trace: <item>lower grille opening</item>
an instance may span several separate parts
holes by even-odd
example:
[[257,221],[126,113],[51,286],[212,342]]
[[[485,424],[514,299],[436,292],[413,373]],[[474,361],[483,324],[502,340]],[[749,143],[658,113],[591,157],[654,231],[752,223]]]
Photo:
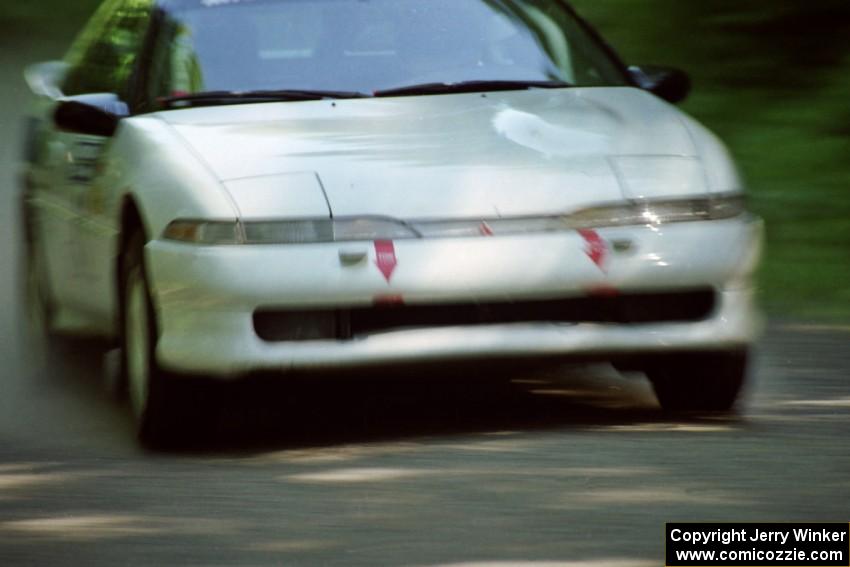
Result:
[[634,324],[699,321],[708,318],[714,310],[716,301],[715,292],[709,288],[687,292],[626,294],[612,296],[576,297],[563,299],[503,302],[460,303],[376,306],[341,309],[295,310],[271,309],[258,310],[254,315],[254,329],[260,338],[268,342],[323,340],[346,340],[358,336],[408,328],[430,328],[540,322],[567,323],[605,323]]

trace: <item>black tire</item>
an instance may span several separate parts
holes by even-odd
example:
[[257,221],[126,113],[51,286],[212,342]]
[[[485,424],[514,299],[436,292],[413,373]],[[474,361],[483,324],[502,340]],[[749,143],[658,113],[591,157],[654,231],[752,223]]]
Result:
[[646,373],[652,384],[657,398],[663,409],[669,412],[725,412],[732,409],[746,383],[749,355],[746,350],[723,352],[676,354],[657,359],[651,363]]
[[137,437],[142,445],[151,449],[164,449],[187,442],[193,421],[191,416],[195,403],[188,398],[191,387],[189,378],[166,372],[157,365],[155,353],[158,336],[155,311],[152,304],[143,251],[146,240],[142,231],[136,231],[128,240],[122,258],[120,279],[121,289],[121,372],[136,426]]

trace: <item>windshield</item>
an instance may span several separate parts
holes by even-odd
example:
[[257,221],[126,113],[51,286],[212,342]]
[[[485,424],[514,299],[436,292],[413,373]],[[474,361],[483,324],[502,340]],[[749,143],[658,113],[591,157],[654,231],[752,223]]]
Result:
[[159,98],[214,91],[247,91],[288,89],[372,93],[429,83],[457,83],[475,81],[557,82],[573,86],[627,85],[619,65],[559,0],[173,0],[164,7],[158,26],[151,94]]

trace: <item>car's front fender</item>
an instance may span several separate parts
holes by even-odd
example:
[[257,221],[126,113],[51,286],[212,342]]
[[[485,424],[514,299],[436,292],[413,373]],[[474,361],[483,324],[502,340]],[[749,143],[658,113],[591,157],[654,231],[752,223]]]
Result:
[[128,198],[132,199],[138,209],[147,234],[151,239],[160,236],[170,222],[178,218],[232,220],[237,218],[238,210],[226,189],[200,158],[167,123],[153,116],[129,118],[122,122],[104,157],[104,174],[98,182],[104,189],[107,206],[103,208],[119,231],[123,206]]

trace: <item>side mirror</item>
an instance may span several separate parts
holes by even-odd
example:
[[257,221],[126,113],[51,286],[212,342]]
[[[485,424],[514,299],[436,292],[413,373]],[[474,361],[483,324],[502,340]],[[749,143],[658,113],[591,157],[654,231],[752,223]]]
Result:
[[673,68],[653,66],[630,66],[629,72],[633,80],[638,87],[651,92],[670,103],[677,103],[686,99],[691,90],[692,84],[689,75],[684,71]]
[[60,86],[66,75],[70,67],[68,64],[62,61],[48,61],[34,64],[26,68],[24,72],[24,77],[31,91],[36,95],[56,99],[63,96]]
[[83,95],[66,99],[59,102],[55,110],[53,118],[55,124],[59,129],[75,133],[106,137],[113,136],[121,119],[129,115],[128,107],[116,95],[108,94],[97,94],[93,95]]

